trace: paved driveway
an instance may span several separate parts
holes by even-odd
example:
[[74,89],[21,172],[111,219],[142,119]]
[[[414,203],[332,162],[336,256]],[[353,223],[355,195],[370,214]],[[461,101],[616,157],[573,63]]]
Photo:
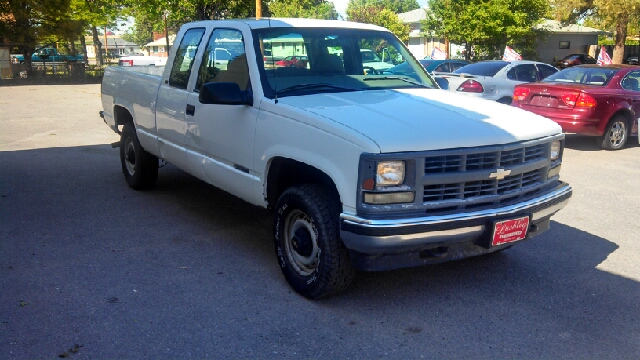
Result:
[[57,358],[60,354],[75,358],[377,358],[640,358],[640,147],[636,144],[617,152],[598,151],[590,138],[569,137],[562,177],[574,186],[574,196],[568,207],[554,218],[551,231],[500,254],[439,265],[377,273],[359,273],[351,289],[341,296],[318,302],[307,301],[290,290],[278,268],[272,243],[270,215],[169,166],[162,167],[157,189],[147,192],[134,192],[124,183],[117,152],[109,144],[119,139],[98,118],[100,85],[0,87],[0,359]]

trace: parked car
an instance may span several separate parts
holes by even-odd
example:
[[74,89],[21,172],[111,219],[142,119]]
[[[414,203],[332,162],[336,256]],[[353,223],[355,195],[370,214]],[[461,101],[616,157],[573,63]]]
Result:
[[626,63],[629,64],[634,65],[639,65],[638,56],[630,56],[632,57],[628,57]]
[[435,78],[445,78],[449,83],[448,90],[497,101],[506,104],[511,104],[512,100],[513,90],[517,84],[539,81],[558,71],[555,67],[539,62],[522,60],[509,62],[500,60],[493,60],[489,61],[483,61],[467,65],[447,74],[435,74]]
[[[52,63],[64,62],[71,63],[85,63],[84,55],[64,55],[59,53],[56,48],[44,47],[35,50],[31,56],[32,63],[43,63],[43,62],[47,64]],[[11,55],[12,62],[17,63],[24,63],[24,55]]]
[[557,122],[565,132],[596,136],[598,144],[604,149],[617,150],[624,146],[629,135],[638,135],[638,117],[640,113],[640,67],[627,65],[582,65],[565,69],[537,83],[516,86],[512,105],[541,115]]
[[560,69],[583,64],[596,64],[597,60],[589,55],[587,54],[582,53],[578,54],[574,54],[568,55],[561,59],[556,62],[555,66]]
[[425,68],[429,73],[440,72],[445,73],[449,73],[469,64],[470,62],[463,60],[450,59],[444,60],[440,60],[424,59],[419,61]]
[[[120,159],[124,179],[134,189],[147,189],[156,184],[159,158],[241,199],[273,211],[274,263],[295,291],[313,300],[344,291],[355,276],[355,269],[371,271],[423,265],[500,251],[549,230],[551,216],[564,207],[572,195],[572,187],[560,180],[564,136],[558,124],[527,111],[439,90],[433,80],[394,33],[374,25],[340,21],[303,19],[197,21],[181,27],[162,75],[140,73],[148,67],[106,67],[102,84],[103,119],[120,137]],[[259,39],[268,44],[284,35],[301,40],[287,47],[308,44],[309,70],[295,67],[264,67]],[[371,63],[358,50],[372,44],[385,44],[379,57],[408,62],[416,77],[364,73]],[[239,39],[240,52],[223,69],[206,60],[221,39]],[[197,50],[192,58],[189,49],[196,43]],[[339,47],[343,52],[342,58],[335,53]]]
[[283,59],[279,61],[276,61],[275,64],[276,66],[287,67],[291,67],[296,66],[296,63],[303,60],[305,67],[308,60],[307,56],[288,56]]

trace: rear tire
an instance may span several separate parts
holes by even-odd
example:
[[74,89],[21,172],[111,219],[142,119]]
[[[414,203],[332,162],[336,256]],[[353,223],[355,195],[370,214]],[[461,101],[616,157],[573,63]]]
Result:
[[143,149],[138,140],[134,124],[130,122],[124,125],[121,136],[120,149],[120,157],[123,171],[126,181],[131,188],[138,190],[143,190],[152,188],[156,183],[158,175],[158,158]]
[[627,141],[629,131],[627,123],[625,118],[619,115],[616,115],[611,119],[607,125],[604,135],[598,138],[598,142],[602,149],[609,150],[618,150],[624,147]]
[[350,264],[348,251],[339,237],[339,222],[340,204],[335,194],[323,186],[312,184],[292,187],[284,191],[278,200],[274,222],[275,249],[279,264],[287,281],[296,292],[310,299],[320,299],[339,293],[347,289],[354,277],[355,273]]

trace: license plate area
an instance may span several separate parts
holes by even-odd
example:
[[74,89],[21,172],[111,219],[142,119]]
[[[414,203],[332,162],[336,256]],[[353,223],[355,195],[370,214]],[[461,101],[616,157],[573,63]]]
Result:
[[522,240],[526,238],[530,222],[529,216],[523,216],[521,217],[512,219],[496,221],[493,224],[493,228],[491,246],[497,246]]

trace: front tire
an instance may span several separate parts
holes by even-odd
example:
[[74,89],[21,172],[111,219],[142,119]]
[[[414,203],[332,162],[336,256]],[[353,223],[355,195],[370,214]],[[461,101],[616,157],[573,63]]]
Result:
[[603,136],[598,138],[598,141],[602,149],[609,150],[618,150],[624,147],[627,141],[628,137],[628,128],[627,123],[625,118],[619,115],[615,115],[609,122],[606,128],[605,132]]
[[339,237],[339,220],[340,206],[337,196],[325,187],[318,185],[304,185],[288,188],[280,197],[276,206],[274,225],[275,248],[279,264],[287,281],[296,292],[310,299],[320,299],[346,290],[354,278],[355,272],[350,265],[348,251]]
[[144,150],[140,144],[133,123],[129,122],[124,125],[121,136],[120,149],[120,157],[123,171],[126,181],[131,188],[138,190],[143,190],[151,188],[155,185],[158,175],[158,158]]

